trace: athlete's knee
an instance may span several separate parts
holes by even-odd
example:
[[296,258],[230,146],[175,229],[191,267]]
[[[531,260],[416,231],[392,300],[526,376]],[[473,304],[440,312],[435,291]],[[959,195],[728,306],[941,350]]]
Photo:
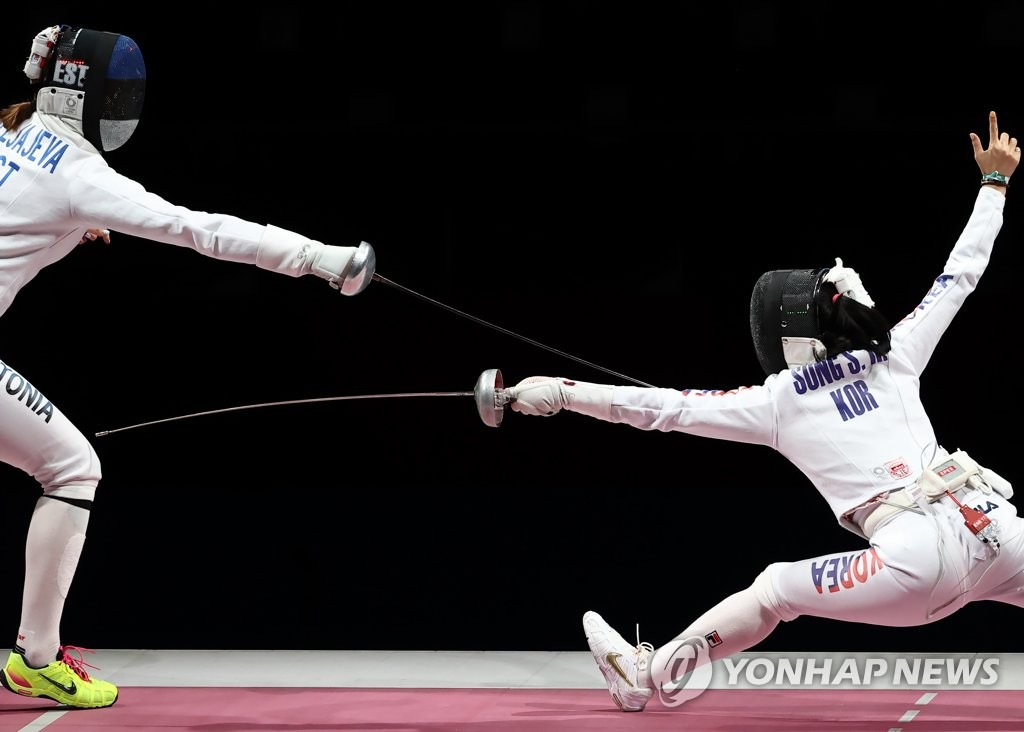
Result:
[[82,434],[77,440],[65,444],[59,454],[50,461],[48,466],[36,475],[44,494],[53,498],[68,499],[74,501],[92,501],[102,474],[100,460],[93,447]]
[[790,608],[781,598],[777,588],[781,585],[778,580],[782,573],[791,563],[777,562],[767,566],[755,579],[751,587],[755,594],[761,607],[780,621],[791,621],[799,617],[799,613]]

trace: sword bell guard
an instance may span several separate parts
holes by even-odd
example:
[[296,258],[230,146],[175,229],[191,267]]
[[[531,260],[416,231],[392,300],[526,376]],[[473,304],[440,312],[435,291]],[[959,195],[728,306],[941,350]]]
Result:
[[474,388],[474,395],[479,415],[486,426],[498,427],[503,419],[504,405],[509,401],[504,392],[503,378],[499,369],[488,369],[481,373]]

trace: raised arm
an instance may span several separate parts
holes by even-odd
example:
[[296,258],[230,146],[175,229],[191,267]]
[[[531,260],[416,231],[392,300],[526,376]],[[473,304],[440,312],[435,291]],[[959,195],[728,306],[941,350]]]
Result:
[[924,370],[938,342],[970,293],[974,291],[988,264],[995,240],[1002,225],[1004,204],[1010,178],[1022,157],[1017,138],[999,130],[996,112],[989,113],[989,137],[987,146],[983,146],[978,133],[970,133],[975,159],[982,174],[980,187],[971,216],[955,244],[940,274],[921,303],[892,330],[892,346],[920,373]]

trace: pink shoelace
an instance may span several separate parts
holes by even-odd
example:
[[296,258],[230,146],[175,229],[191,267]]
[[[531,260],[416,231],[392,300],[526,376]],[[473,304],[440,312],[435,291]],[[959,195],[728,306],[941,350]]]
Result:
[[[62,661],[81,678],[85,681],[90,681],[90,677],[85,668],[87,666],[98,670],[100,668],[85,662],[83,652],[90,653],[95,653],[92,649],[68,645],[60,647]],[[77,652],[77,656],[69,655]]]

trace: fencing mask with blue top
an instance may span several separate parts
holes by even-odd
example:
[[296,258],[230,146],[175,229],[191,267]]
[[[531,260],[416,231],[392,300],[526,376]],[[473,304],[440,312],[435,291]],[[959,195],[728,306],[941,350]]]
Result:
[[95,148],[105,152],[120,148],[131,136],[139,124],[145,93],[146,72],[144,60],[137,44],[126,35],[62,25],[45,28],[33,39],[32,52],[23,69],[31,81],[39,86],[36,95],[36,110],[58,116],[78,130]]

